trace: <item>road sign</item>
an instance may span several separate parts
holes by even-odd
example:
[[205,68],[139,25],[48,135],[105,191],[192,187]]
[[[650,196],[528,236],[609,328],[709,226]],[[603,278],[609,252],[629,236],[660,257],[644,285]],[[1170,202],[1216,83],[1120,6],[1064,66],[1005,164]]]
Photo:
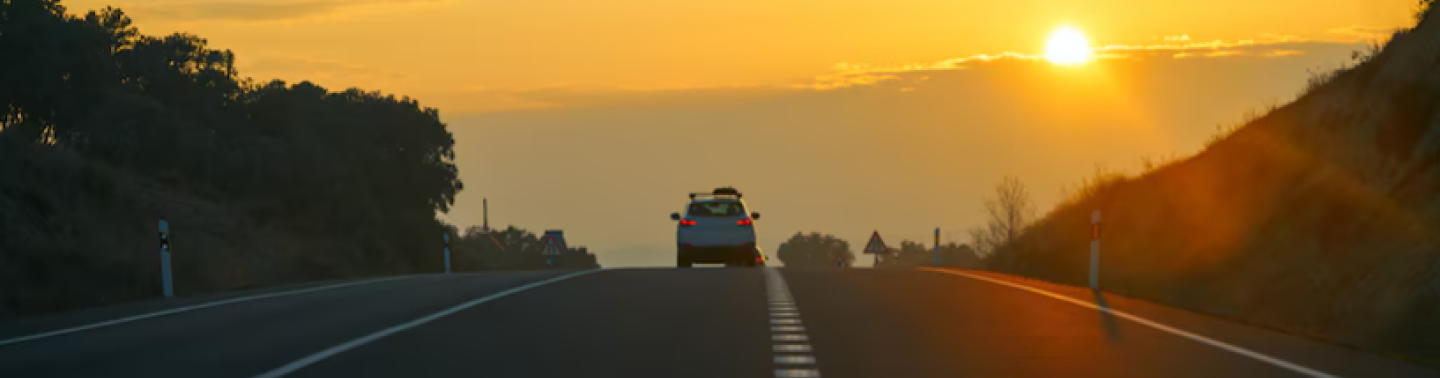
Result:
[[547,237],[545,247],[541,254],[548,255],[557,255],[561,254],[559,245],[557,239],[553,237]]
[[884,253],[888,251],[888,249],[885,245],[883,241],[877,231],[875,231],[864,249],[864,253]]

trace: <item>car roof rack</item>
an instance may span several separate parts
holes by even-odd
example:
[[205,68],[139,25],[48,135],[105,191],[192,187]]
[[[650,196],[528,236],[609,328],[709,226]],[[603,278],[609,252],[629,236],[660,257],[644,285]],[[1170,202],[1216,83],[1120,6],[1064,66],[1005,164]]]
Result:
[[715,198],[730,196],[738,199],[742,198],[743,194],[733,187],[721,187],[715,189],[712,191],[707,193],[703,192],[695,192],[689,193],[689,198],[693,200],[700,196]]

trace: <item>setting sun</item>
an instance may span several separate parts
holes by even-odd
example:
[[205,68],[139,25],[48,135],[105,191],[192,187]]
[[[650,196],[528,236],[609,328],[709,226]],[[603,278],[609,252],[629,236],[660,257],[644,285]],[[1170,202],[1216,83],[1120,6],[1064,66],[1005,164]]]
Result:
[[1092,52],[1088,40],[1080,30],[1070,27],[1064,27],[1053,33],[1048,40],[1046,47],[1045,58],[1052,63],[1062,65],[1074,65],[1084,63],[1091,59]]

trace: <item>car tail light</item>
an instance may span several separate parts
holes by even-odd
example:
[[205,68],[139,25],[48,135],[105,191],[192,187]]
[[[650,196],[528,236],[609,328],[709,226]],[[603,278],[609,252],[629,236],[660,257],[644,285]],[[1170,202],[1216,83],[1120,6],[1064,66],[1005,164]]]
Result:
[[753,225],[753,219],[747,218],[745,218],[737,221],[737,225],[744,226],[749,226]]
[[697,223],[695,222],[697,221],[689,219],[685,219],[680,221],[680,225],[683,226],[693,226]]

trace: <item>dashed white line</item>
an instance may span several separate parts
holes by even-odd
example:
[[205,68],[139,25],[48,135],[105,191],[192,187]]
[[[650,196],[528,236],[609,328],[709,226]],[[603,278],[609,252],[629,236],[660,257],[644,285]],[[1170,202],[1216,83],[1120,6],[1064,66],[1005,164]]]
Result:
[[772,341],[785,341],[789,342],[804,341],[808,341],[808,337],[804,334],[772,334]]
[[820,377],[820,372],[816,369],[776,369],[776,378],[816,378]]
[[796,365],[805,365],[814,364],[815,360],[813,356],[805,355],[777,355],[775,358],[775,364]]
[[777,366],[775,373],[776,378],[798,377],[803,378],[815,378],[820,376],[815,357],[811,355],[812,349],[807,335],[799,317],[799,311],[792,298],[784,279],[776,269],[768,267],[765,271],[767,291],[769,298],[770,319],[774,357],[773,363]]
[[778,353],[810,352],[812,350],[809,344],[775,344],[773,350]]

